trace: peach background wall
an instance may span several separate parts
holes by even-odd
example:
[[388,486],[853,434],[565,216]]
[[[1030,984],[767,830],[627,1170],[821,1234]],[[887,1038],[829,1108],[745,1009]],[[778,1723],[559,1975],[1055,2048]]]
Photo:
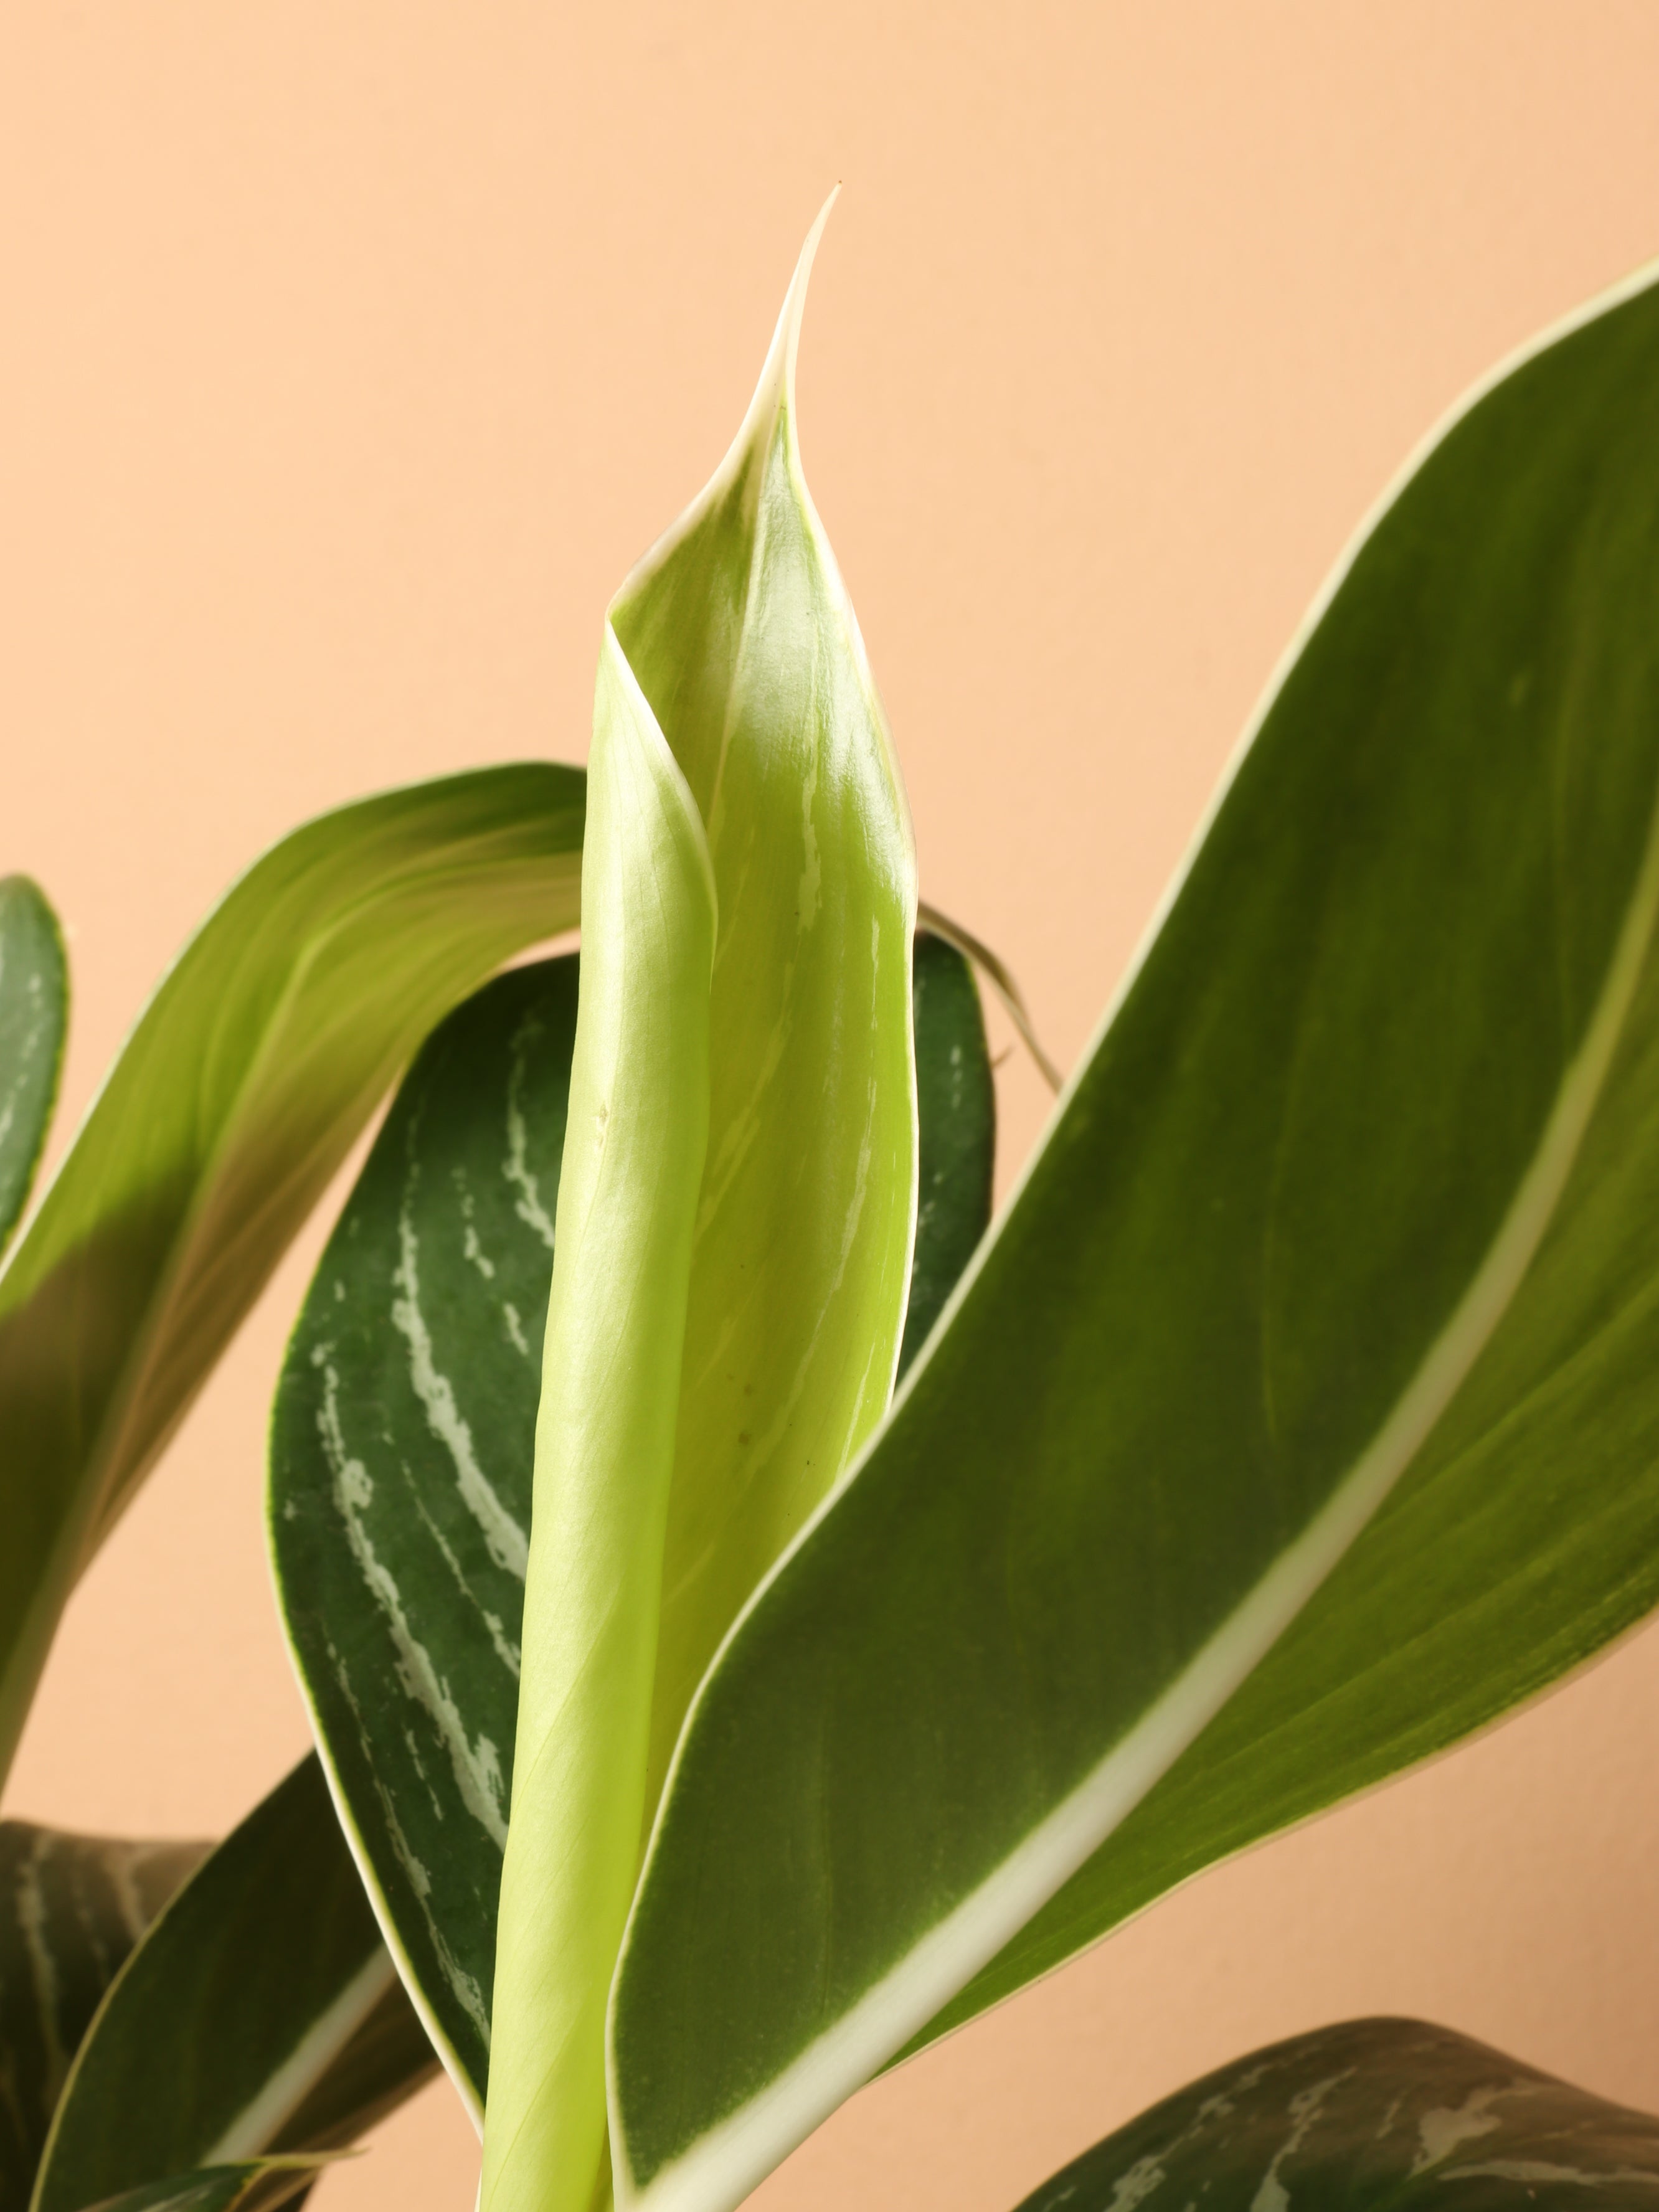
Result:
[[[386,782],[520,754],[582,755],[600,612],[613,584],[717,460],[747,398],[799,240],[830,182],[846,182],[815,278],[801,372],[807,467],[860,614],[909,778],[926,891],[1005,949],[1062,1059],[1080,1048],[1282,643],[1356,520],[1413,441],[1468,380],[1535,327],[1659,249],[1659,8],[1612,0],[1092,5],[1076,0],[617,0],[601,7],[474,0],[156,0],[123,8],[10,0],[0,27],[0,861],[38,872],[68,917],[78,994],[67,1081],[70,1121],[161,966],[232,872],[301,816]],[[1437,2015],[1621,2097],[1659,2106],[1659,1632],[1472,1751],[1207,1877],[1070,1970],[852,2103],[760,2193],[766,2212],[860,2205],[1000,2212],[1061,2159],[1153,2097],[1254,2042],[1370,2008]],[[129,1832],[222,1830],[301,1751],[305,1730],[271,1619],[258,1525],[263,1417],[283,1332],[320,1236],[297,1251],[71,1610],[6,1802],[10,1811]],[[332,2212],[468,2206],[477,2164],[469,2129],[441,2084],[323,2190]],[[1039,1129],[1045,1097],[1019,1060],[1004,1072],[1005,1176]]]

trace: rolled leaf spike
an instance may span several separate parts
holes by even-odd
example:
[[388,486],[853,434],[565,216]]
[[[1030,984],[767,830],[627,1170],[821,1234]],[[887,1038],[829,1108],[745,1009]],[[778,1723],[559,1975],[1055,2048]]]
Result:
[[879,1421],[892,1389],[909,1276],[917,1178],[909,977],[916,896],[907,808],[861,641],[799,467],[793,375],[801,310],[820,217],[799,264],[756,396],[735,444],[704,492],[624,585],[610,611],[598,678],[583,884],[583,966],[545,1346],[511,1810],[500,1906],[482,2202],[487,2212],[582,2212],[604,2180],[605,2000],[646,1833],[690,1692],[750,1589]]

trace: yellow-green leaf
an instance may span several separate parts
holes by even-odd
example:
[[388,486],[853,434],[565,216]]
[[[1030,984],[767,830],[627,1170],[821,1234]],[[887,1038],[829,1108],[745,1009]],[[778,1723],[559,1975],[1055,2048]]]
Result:
[[116,1521],[373,1109],[434,1020],[508,957],[575,922],[583,807],[580,772],[529,763],[465,775],[381,795],[324,817],[285,837],[239,880],[179,956],[142,1016],[0,1278],[0,1773],[9,1762],[53,1629],[73,1583]]
[[603,2011],[646,1827],[691,1691],[744,1598],[880,1419],[892,1387],[909,1273],[917,1163],[909,991],[915,873],[903,794],[854,617],[800,472],[793,368],[815,231],[798,270],[754,402],[722,468],[617,595],[605,633],[597,691],[583,899],[583,967],[538,1427],[513,1798],[501,1900],[483,2200],[486,2212],[580,2212],[600,2178],[605,2132]]

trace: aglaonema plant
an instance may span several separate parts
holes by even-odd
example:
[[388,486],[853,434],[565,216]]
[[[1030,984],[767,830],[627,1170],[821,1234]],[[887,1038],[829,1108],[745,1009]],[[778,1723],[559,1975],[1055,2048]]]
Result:
[[[482,2212],[725,2212],[857,2087],[1062,1962],[1204,1866],[1454,1743],[1588,1659],[1659,1604],[1659,286],[1644,275],[1528,348],[1454,412],[1370,518],[1286,656],[1172,892],[999,1221],[989,1223],[994,1093],[970,956],[1006,991],[995,957],[920,904],[904,792],[855,619],[801,471],[793,369],[814,231],[738,439],[705,489],[616,593],[602,629],[589,769],[509,766],[371,799],[295,832],[235,884],[164,980],[0,1273],[0,1756],[10,1755],[61,1607],[351,1142],[405,1071],[303,1303],[272,1409],[268,1525],[280,1602],[318,1748],[220,1845],[112,1841],[0,1825],[0,2209],[276,2206],[442,2063],[483,2132]],[[1030,2206],[1532,2205],[1651,2201],[1659,2127],[1437,2027],[1360,2021],[1249,2056],[1110,2136],[1030,2198]],[[22,1212],[55,1092],[68,987],[51,909],[21,878],[0,884],[0,1228]],[[520,957],[580,923],[580,954]]]

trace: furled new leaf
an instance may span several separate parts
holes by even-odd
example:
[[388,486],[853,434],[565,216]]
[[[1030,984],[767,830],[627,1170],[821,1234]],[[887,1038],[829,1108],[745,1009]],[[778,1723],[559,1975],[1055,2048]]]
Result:
[[[756,1597],[698,1694],[645,1865],[612,2002],[612,2139],[626,2198],[658,2207],[731,2206],[843,2095],[919,2033],[1090,1858],[1236,1694],[1393,1493],[1397,1502],[1352,1554],[1353,1632],[1285,1644],[1243,1740],[1228,1735],[1219,1819],[1200,1772],[1115,1896],[1154,1894],[1244,1826],[1245,1776],[1273,1820],[1400,1761],[1576,1660],[1659,1598],[1659,1403],[1656,907],[1659,905],[1659,295],[1644,279],[1541,345],[1458,414],[1374,520],[1297,643],[1168,911],[1012,1204],[869,1452]],[[1444,1610],[1432,1667],[1407,1639]]]
[[1251,2053],[1166,2099],[1083,2154],[1021,2202],[1016,2212],[1120,2212],[1127,2205],[1168,2212],[1200,2203],[1207,2212],[1282,2212],[1286,2205],[1339,2206],[1348,2212],[1579,2212],[1589,2203],[1609,2212],[1649,2212],[1659,2187],[1659,2118],[1605,2101],[1442,2027],[1402,2020],[1373,2018],[1329,2027]]
[[26,1202],[50,1123],[61,1066],[67,1019],[68,980],[64,945],[55,915],[38,887],[25,876],[0,878],[0,1248],[3,1247]]
[[437,2061],[379,1934],[315,1757],[305,1759],[194,1872],[127,1959],[80,2047],[58,2105],[32,2197],[33,2212],[72,2212],[171,2174],[240,2163],[272,2152],[322,2152],[350,2142],[432,2075]]
[[73,1580],[115,1520],[375,1103],[433,1020],[508,956],[575,922],[583,802],[579,772],[525,763],[388,793],[323,817],[283,840],[237,883],[179,957],[139,1022],[0,1279],[0,1769],[8,1762],[55,1623]]
[[799,314],[816,230],[796,275],[757,395],[726,462],[612,602],[597,681],[583,894],[584,963],[544,1353],[512,1808],[502,1881],[482,2202],[487,2212],[586,2207],[600,2168],[605,2133],[603,2010],[644,1832],[690,1691],[748,1591],[882,1416],[892,1384],[908,1284],[917,1168],[909,999],[915,872],[902,793],[858,631],[800,471],[793,382]]
[[0,1822],[0,2212],[22,2212],[28,2203],[40,2156],[71,2061],[110,1983],[157,1913],[210,1848],[207,1844],[131,1842],[64,1833],[20,1821]]
[[[518,1680],[533,1441],[577,1000],[577,961],[570,956],[511,971],[486,986],[437,1028],[406,1076],[319,1266],[286,1359],[272,1424],[270,1536],[284,1615],[318,1734],[384,1925],[464,2099],[481,2121],[489,2059],[489,2011]],[[925,935],[915,942],[914,984],[922,1189],[910,1296],[912,1311],[941,1306],[988,1216],[993,1084],[974,981],[957,954]]]

